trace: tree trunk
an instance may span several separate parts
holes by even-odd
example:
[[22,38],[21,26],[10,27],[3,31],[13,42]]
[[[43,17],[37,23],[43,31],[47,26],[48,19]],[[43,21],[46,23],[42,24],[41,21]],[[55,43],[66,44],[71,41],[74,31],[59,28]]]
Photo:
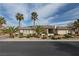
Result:
[[35,27],[35,19],[33,22],[34,29],[33,33],[34,35]]
[[8,34],[10,35],[10,38],[14,38],[14,37],[13,33]]
[[19,22],[19,38],[20,36],[20,20]]
[[33,23],[34,25],[35,28],[35,19]]

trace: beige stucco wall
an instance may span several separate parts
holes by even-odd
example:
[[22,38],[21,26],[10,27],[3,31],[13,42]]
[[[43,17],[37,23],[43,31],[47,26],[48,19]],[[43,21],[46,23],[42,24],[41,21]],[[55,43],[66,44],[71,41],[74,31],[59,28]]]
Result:
[[59,30],[57,31],[59,35],[69,34],[68,33],[70,32],[67,30]]
[[32,34],[36,32],[33,30],[20,30],[21,33],[23,33],[23,35]]
[[[33,30],[20,30],[21,33],[23,33],[23,35],[32,34],[36,32]],[[57,30],[57,33],[60,35],[68,34],[69,32],[69,30]],[[50,33],[52,34],[48,33],[48,29],[47,32],[48,36],[53,35],[54,35],[54,33]]]

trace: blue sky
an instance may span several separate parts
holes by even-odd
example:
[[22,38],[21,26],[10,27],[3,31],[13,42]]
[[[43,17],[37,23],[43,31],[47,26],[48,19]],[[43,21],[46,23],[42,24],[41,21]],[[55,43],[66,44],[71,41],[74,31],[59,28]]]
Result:
[[0,4],[0,16],[6,17],[5,18],[5,19],[7,22],[7,26],[18,26],[18,22],[15,17],[16,13],[19,12],[23,14],[24,14],[24,21],[21,21],[21,25],[24,26],[26,26],[33,25],[33,24],[30,17],[31,17],[31,13],[32,11],[36,11],[38,14],[38,19],[40,19],[36,21],[36,24],[39,25],[64,25],[68,24],[72,22],[78,18],[79,18],[79,4],[77,3],[49,3],[51,4],[47,3],[29,3],[31,4],[27,3],[22,4],[24,3],[19,4],[21,3],[18,4],[17,2],[16,4],[12,3],[8,4],[10,3],[6,4],[8,3],[3,3],[5,4]]

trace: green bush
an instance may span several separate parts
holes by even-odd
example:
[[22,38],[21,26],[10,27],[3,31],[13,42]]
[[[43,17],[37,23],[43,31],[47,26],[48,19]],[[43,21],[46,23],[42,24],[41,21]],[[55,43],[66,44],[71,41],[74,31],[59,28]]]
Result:
[[66,34],[65,33],[64,38],[70,38],[73,37],[69,34]]
[[26,38],[30,38],[31,36],[31,34],[27,34]]
[[23,38],[23,33],[20,33],[19,36],[19,38]]
[[40,38],[40,35],[36,35],[35,38]]
[[38,36],[34,33],[35,34],[31,34],[31,37],[35,37]]

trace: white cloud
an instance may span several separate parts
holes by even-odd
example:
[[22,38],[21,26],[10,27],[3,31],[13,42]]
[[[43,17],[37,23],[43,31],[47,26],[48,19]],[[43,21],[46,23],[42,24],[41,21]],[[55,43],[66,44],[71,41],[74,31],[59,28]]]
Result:
[[54,23],[49,24],[52,25],[63,25],[63,26],[68,24],[71,23],[72,23],[76,20],[69,20],[67,21],[60,22]]
[[56,3],[58,4],[54,3],[56,4],[49,4],[37,10],[39,17],[46,17],[52,14],[53,14],[58,11],[59,8],[65,5],[66,4],[62,4]]
[[[79,7],[77,7],[73,9],[63,13],[62,15],[59,15],[52,18],[52,23],[50,24],[55,25],[53,24],[60,25],[67,25],[67,24],[72,22],[78,18],[79,18]],[[50,18],[50,20],[51,20],[51,19]],[[54,22],[53,23],[53,21],[54,21]],[[59,22],[56,22],[57,21]]]
[[58,8],[60,8],[66,4],[60,4],[56,3],[58,4],[47,4],[47,5],[37,9],[38,10],[36,10],[38,14],[38,19],[40,20],[36,21],[36,24],[47,25],[51,23],[49,22],[52,18],[53,19],[57,17],[57,15],[53,17],[54,16],[47,18],[49,19],[44,18],[47,17],[52,14],[52,15],[60,9]]

